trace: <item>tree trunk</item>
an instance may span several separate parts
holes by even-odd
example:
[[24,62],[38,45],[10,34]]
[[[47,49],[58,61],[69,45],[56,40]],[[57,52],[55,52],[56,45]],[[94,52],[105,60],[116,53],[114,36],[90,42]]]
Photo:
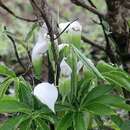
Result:
[[[129,0],[106,0],[107,8],[107,16],[108,22],[110,26],[111,36],[114,41],[116,45],[116,50],[120,60],[120,64],[121,63],[123,67],[126,72],[130,73],[130,35],[128,23],[130,11],[130,2],[127,1]],[[128,91],[124,90],[123,89],[125,98],[129,99],[130,97],[130,93]],[[129,100],[127,103],[130,104]],[[129,119],[130,117],[130,112],[129,114]]]

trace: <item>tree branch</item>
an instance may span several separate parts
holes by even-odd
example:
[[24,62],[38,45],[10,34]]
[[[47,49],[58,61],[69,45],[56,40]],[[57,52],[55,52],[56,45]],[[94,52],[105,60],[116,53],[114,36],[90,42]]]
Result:
[[32,19],[28,19],[18,16],[11,10],[5,5],[0,1],[0,7],[7,11],[8,13],[18,19],[28,22],[36,22],[37,20],[38,19],[30,20]]
[[104,47],[99,45],[88,39],[84,36],[82,34],[81,38],[84,42],[89,44],[93,46],[94,47],[95,47],[105,52],[105,48]]
[[[9,38],[13,45],[16,57],[18,62],[25,71],[26,71],[26,68],[21,61],[19,56],[15,42],[15,40],[8,34],[6,34],[8,38]],[[6,31],[6,26],[5,29]]]
[[107,20],[104,14],[103,14],[93,7],[87,5],[85,1],[83,0],[72,0],[70,1],[78,6],[80,6],[84,8],[97,15],[101,17],[105,20],[107,21]]
[[[104,24],[103,25],[103,20],[101,16],[98,15],[99,21],[100,19],[100,24],[102,28],[103,32],[106,42],[106,46],[105,51],[106,49],[106,56],[107,54],[109,58],[112,63],[116,63],[116,58],[111,47],[108,36],[107,35]],[[96,7],[92,1],[90,0],[88,0],[88,1],[92,7],[96,8]]]
[[[48,4],[46,0],[30,0],[31,3],[35,11],[36,16],[37,16],[39,21],[42,26],[45,21],[46,24],[48,29],[48,33],[50,36],[50,38],[52,50],[54,57],[55,64],[56,68],[56,72],[54,72],[52,71],[55,71],[52,68],[52,66],[50,67],[51,69],[49,69],[48,77],[48,81],[52,83],[58,84],[59,76],[59,54],[57,50],[57,46],[58,46],[54,39],[55,35],[58,36],[59,34],[57,27],[57,23],[54,18],[51,12]],[[59,44],[60,42],[61,44],[60,38],[59,36],[57,40]],[[53,72],[53,73],[51,76],[50,73],[51,72]],[[50,62],[49,65],[51,65]],[[57,75],[56,76],[56,77],[53,76]]]

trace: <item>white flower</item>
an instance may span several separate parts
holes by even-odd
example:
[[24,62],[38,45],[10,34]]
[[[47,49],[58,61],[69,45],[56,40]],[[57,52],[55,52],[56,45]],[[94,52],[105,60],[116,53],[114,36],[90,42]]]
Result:
[[60,51],[64,48],[67,47],[69,47],[69,45],[64,43],[59,45],[58,46],[59,51]]
[[[66,33],[68,32],[68,33],[71,33],[71,34],[81,35],[82,27],[79,22],[75,21],[76,22],[70,23],[71,22],[61,23],[59,25],[60,30],[63,31],[68,26],[68,28],[65,31]],[[70,25],[69,24],[70,24]],[[69,26],[68,25],[69,25]]]
[[61,74],[62,75],[66,77],[70,77],[72,72],[72,70],[68,64],[66,62],[64,57],[60,64]]
[[[64,23],[60,23],[59,25],[60,31],[63,31],[70,23],[71,22],[66,22]],[[66,33],[68,31],[68,27],[65,31]]]
[[43,60],[43,55],[48,49],[49,43],[49,39],[47,35],[47,27],[44,25],[43,25],[39,32],[37,41],[32,51],[32,56],[31,54],[32,59],[32,63],[34,68],[35,77],[38,79],[41,79],[42,70]]
[[58,97],[58,91],[56,87],[54,85],[47,82],[43,82],[45,83],[41,83],[37,85],[34,89],[34,94],[42,103],[46,105],[55,113],[54,106]]
[[43,56],[43,55],[48,49],[49,44],[48,43],[49,40],[47,34],[47,29],[44,27],[43,26],[39,32],[37,41],[32,51],[32,61],[36,59],[38,58],[36,57],[40,57]]

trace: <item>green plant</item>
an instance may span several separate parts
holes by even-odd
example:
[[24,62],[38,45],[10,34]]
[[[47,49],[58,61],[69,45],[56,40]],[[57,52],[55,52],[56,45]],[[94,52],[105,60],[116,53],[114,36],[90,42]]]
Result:
[[[33,91],[33,86],[28,82],[21,76],[17,76],[14,72],[4,65],[0,65],[0,74],[4,76],[4,81],[0,85],[0,113],[10,113],[10,116],[0,128],[0,130],[17,130],[15,129],[24,130],[48,130],[53,129],[52,126],[57,130],[90,130],[95,128],[99,128],[101,130],[107,128],[116,126],[116,129],[124,130],[124,125],[127,124],[129,130],[129,124],[121,119],[118,115],[116,111],[119,109],[123,109],[130,112],[130,106],[124,102],[126,102],[122,95],[122,87],[130,92],[130,76],[125,72],[119,68],[108,64],[100,60],[95,67],[93,62],[84,55],[80,50],[80,41],[81,33],[72,35],[66,34],[64,34],[60,37],[64,40],[68,41],[67,46],[62,49],[59,53],[60,60],[64,59],[65,64],[63,74],[59,79],[59,84],[57,87],[59,91],[57,101],[55,105],[55,111],[51,111],[46,103],[41,102],[41,97],[37,98],[39,95],[34,96]],[[49,57],[54,70],[57,69],[54,62],[54,57],[51,44],[48,48]],[[6,94],[10,86],[13,86],[15,90],[15,96],[10,96]],[[79,61],[83,64],[77,72],[77,64]],[[106,124],[107,120],[107,116],[111,120],[111,124],[115,125],[113,126],[108,123]],[[69,74],[65,74],[67,70],[65,69],[66,65],[70,70]],[[74,44],[78,41],[78,44]],[[118,97],[116,94],[118,91]]]

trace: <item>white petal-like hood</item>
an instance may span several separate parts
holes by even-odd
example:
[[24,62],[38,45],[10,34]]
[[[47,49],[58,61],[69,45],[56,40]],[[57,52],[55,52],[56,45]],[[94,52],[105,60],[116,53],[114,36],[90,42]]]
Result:
[[60,64],[61,74],[62,75],[66,77],[70,77],[72,72],[72,70],[70,66],[69,66],[65,60],[65,59],[64,57]]
[[41,83],[37,85],[34,89],[34,94],[42,103],[46,105],[55,113],[54,106],[58,97],[58,91],[56,87],[54,85],[47,82],[43,82],[45,83]]
[[[80,34],[82,30],[82,27],[81,24],[78,21],[76,21],[70,24],[70,22],[62,23],[59,24],[59,27],[62,32],[69,25],[69,27],[66,30],[65,32],[72,33],[72,34]],[[69,24],[70,24],[70,25]]]
[[48,49],[49,44],[47,43],[49,43],[49,39],[47,35],[47,27],[46,29],[45,24],[40,30],[38,34],[37,42],[36,43],[32,51],[32,60],[38,59],[36,58],[39,57],[43,56],[43,55]]

